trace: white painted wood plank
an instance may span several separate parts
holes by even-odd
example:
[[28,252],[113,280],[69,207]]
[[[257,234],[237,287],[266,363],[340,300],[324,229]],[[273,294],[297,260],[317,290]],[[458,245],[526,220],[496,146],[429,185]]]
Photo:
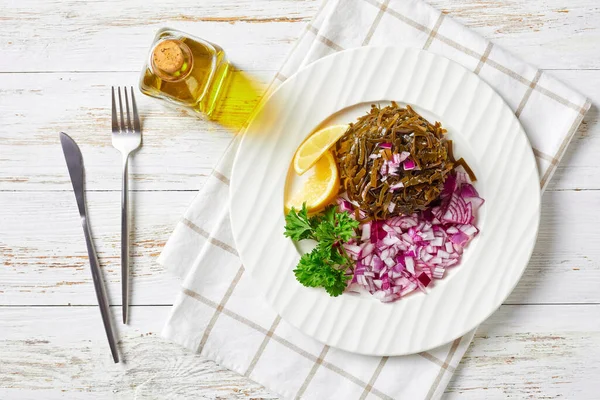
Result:
[[[0,305],[29,305],[42,304],[65,305],[95,305],[96,301],[87,262],[86,250],[73,194],[69,191],[53,192],[0,192],[0,301]],[[595,211],[600,201],[600,191],[560,191],[546,194],[543,199],[540,235],[533,257],[521,281],[507,302],[511,304],[562,303],[600,303],[600,249],[597,245],[600,241],[600,232],[594,228],[600,225],[600,215]],[[156,260],[175,225],[194,196],[195,192],[133,192],[130,197],[133,211],[132,230],[132,304],[172,304],[179,283],[156,264]],[[90,216],[100,261],[103,266],[112,304],[120,304],[120,213],[119,192],[90,192],[88,196]],[[506,262],[510,262],[510,254],[506,254]]]
[[[0,190],[70,190],[70,183],[58,137],[59,132],[64,131],[71,135],[81,147],[87,172],[87,187],[91,190],[120,190],[120,154],[112,147],[110,128],[110,87],[121,85],[136,85],[140,74],[133,73],[30,74],[0,74],[0,113],[2,120],[0,127],[0,158],[2,165],[0,172]],[[218,115],[220,122],[206,121],[193,111],[176,107],[138,93],[136,97],[142,122],[143,147],[133,155],[130,166],[131,190],[177,190],[198,188],[221,156],[234,134],[247,118],[273,73],[249,73],[236,73],[231,85],[231,91]]]
[[[197,35],[222,45],[234,61],[245,69],[263,68],[280,64],[287,53],[286,46],[293,42],[306,22],[312,17],[320,4],[319,0],[295,1],[220,1],[164,0],[160,2],[133,1],[124,3],[114,0],[99,2],[78,2],[73,0],[66,2],[28,0],[19,2],[10,2],[2,17],[3,29],[0,33],[0,51],[5,55],[0,61],[0,71],[128,71],[137,70],[145,56],[155,31],[162,26],[171,26]],[[530,62],[544,68],[600,68],[600,54],[595,51],[600,29],[597,23],[600,13],[596,0],[572,0],[566,3],[562,0],[517,1],[511,0],[482,1],[430,0],[431,4]]]
[[[600,223],[600,215],[594,211],[600,202],[600,192],[594,191],[568,192],[545,192],[542,201],[542,214],[537,243],[529,264],[519,283],[506,302],[510,304],[561,303],[599,303],[600,271],[600,249],[597,245],[600,241],[600,232],[596,228]],[[506,262],[510,263],[511,255],[506,253]]]
[[[0,305],[58,304],[62,305],[97,304],[90,272],[85,242],[73,193],[65,191],[44,193],[6,192],[0,194],[0,267]],[[195,192],[131,192],[130,196],[131,218],[131,256],[130,260],[131,304],[171,304],[180,285],[179,281],[162,269],[155,261],[176,224],[194,196]],[[116,192],[92,192],[87,195],[92,232],[111,303],[121,305],[120,296],[120,194]]]
[[600,32],[600,9],[596,0],[542,0],[530,1],[508,0],[427,0],[429,4],[441,10],[482,35],[527,61],[539,67],[550,69],[575,69],[596,68],[600,67],[600,54],[596,49]]
[[467,352],[447,389],[447,399],[509,399],[597,399],[600,383],[597,378],[600,374],[600,306],[504,306],[479,328],[473,343]]
[[114,318],[118,333],[120,354],[124,362],[115,365],[111,359],[98,308],[93,307],[25,308],[0,308],[0,398],[4,400],[47,399],[170,399],[226,399],[274,398],[259,385],[163,339],[158,336],[169,311],[169,307],[132,307],[129,326],[122,325],[119,318]]
[[25,0],[17,2],[9,1],[2,9],[2,28],[0,32],[0,71],[136,71],[140,69],[146,56],[155,33],[161,27],[168,26],[184,31],[221,45],[234,63],[246,70],[262,69],[281,64],[287,53],[287,48],[294,42],[307,21],[314,15],[319,4],[318,0],[303,1],[285,0],[266,1],[206,0],[200,2],[191,0],[129,1],[110,0],[90,2]]
[[[0,74],[0,162],[0,190],[71,190],[58,140],[58,131],[64,131],[72,135],[82,147],[88,173],[88,188],[95,190],[120,190],[120,160],[118,152],[112,148],[110,137],[110,85],[137,85],[138,73],[26,74]],[[132,188],[142,190],[186,190],[199,188],[225,149],[237,127],[242,124],[273,74],[271,71],[236,73],[232,88],[220,114],[221,121],[230,126],[204,121],[194,113],[181,108],[166,106],[164,102],[138,94],[139,111],[143,117],[144,145],[131,162]],[[600,189],[600,165],[597,161],[597,155],[600,150],[600,127],[597,109],[595,105],[589,112],[548,189]],[[600,70],[588,71],[548,71],[591,98],[594,104],[600,104]]]
[[[144,398],[211,399],[274,398],[267,391],[251,381],[219,367],[215,364],[165,341],[158,336],[168,312],[168,307],[132,307],[130,328],[118,324],[121,350],[126,363],[115,366],[111,361],[98,310],[93,307],[0,308],[0,399],[77,399],[110,398],[121,399]],[[574,399],[597,399],[600,349],[600,305],[583,306],[504,306],[482,325],[447,390],[449,399],[561,398]]]
[[[168,0],[161,2],[66,2],[27,0],[16,2],[0,0],[0,71],[137,71],[126,74],[0,74],[0,267],[0,304],[95,304],[73,200],[70,190],[55,133],[66,129],[83,144],[91,190],[119,190],[118,161],[108,141],[108,86],[134,83],[155,30],[167,24],[222,44],[237,65],[256,77],[260,88],[276,71],[300,31],[317,9],[319,0],[296,1]],[[155,337],[167,315],[167,307],[133,307],[132,324],[121,337],[131,359],[125,370],[115,368],[109,359],[97,309],[89,307],[0,308],[0,399],[71,398],[272,398],[257,385]],[[547,306],[504,306],[483,326],[448,389],[448,398],[597,398],[599,305]],[[594,0],[479,1],[429,0],[429,2],[528,61],[544,68],[600,68],[600,57],[597,48],[600,9]],[[545,194],[541,235],[532,262],[508,303],[599,303],[597,291],[599,276],[595,209],[600,200],[598,193],[582,192]],[[158,102],[139,96],[148,116],[145,127],[147,143],[133,162],[133,190],[186,190],[199,188],[229,140],[229,131],[189,116],[181,109],[164,109]],[[136,192],[132,201],[140,207],[135,221],[133,299],[135,304],[170,303],[178,284],[153,263],[158,252],[194,193],[190,192]],[[600,145],[597,108],[593,108],[551,185],[551,190],[600,189],[597,155]],[[103,260],[109,260],[113,268],[105,267],[112,299],[118,304],[118,193],[90,193],[90,209]],[[598,103],[600,90],[599,71],[553,71],[559,77]],[[239,100],[231,105],[237,123],[241,121],[249,100]]]
[[600,164],[598,156],[600,152],[600,119],[598,107],[600,106],[600,71],[595,70],[591,71],[549,71],[553,75],[589,98],[592,102],[592,106],[584,118],[579,130],[574,138],[548,187],[549,190],[563,190],[572,189],[576,190],[587,189],[600,189]]

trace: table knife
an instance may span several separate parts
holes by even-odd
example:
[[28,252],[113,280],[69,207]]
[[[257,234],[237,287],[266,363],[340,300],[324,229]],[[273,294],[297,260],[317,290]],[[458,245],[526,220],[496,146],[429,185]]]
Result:
[[82,155],[79,148],[73,139],[64,133],[60,133],[60,139],[79,211],[80,216],[86,242],[91,271],[97,299],[113,359],[115,363],[119,363],[119,358],[112,326],[110,311],[97,256],[93,243],[89,226],[85,197],[84,182],[84,168]]

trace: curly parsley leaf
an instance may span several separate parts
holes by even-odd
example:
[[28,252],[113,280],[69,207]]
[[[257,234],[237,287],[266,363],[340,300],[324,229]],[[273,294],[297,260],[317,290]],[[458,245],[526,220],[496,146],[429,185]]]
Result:
[[324,251],[329,250],[330,252],[334,245],[345,243],[355,237],[359,222],[354,219],[346,212],[336,212],[336,207],[330,206],[325,211],[320,223],[316,228],[314,236],[318,242],[318,246]]
[[295,241],[314,238],[314,225],[315,221],[311,218],[309,218],[306,206],[305,202],[299,212],[293,206],[285,217],[286,225],[284,235]]
[[322,287],[332,296],[337,296],[342,294],[347,286],[347,282],[351,277],[345,274],[345,269],[337,269],[332,265],[327,263],[326,260],[316,247],[311,253],[304,254],[301,258],[296,269],[294,271],[296,277],[299,282],[305,286],[312,287]]
[[317,241],[317,247],[311,252],[302,256],[294,272],[298,281],[307,287],[323,287],[332,296],[338,296],[344,291],[351,276],[352,261],[343,249],[342,245],[355,237],[359,224],[348,212],[337,212],[337,206],[328,206],[321,215],[309,217],[304,203],[302,208],[299,212],[293,208],[286,216],[285,236],[289,237],[293,240],[313,239]]

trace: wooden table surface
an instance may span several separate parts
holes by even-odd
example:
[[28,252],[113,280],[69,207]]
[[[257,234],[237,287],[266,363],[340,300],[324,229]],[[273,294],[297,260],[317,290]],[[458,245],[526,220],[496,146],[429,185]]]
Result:
[[[88,202],[93,232],[115,316],[120,321],[120,158],[110,141],[110,85],[136,85],[139,73],[156,29],[169,25],[222,45],[239,71],[236,79],[249,78],[260,91],[270,81],[303,28],[317,10],[320,0],[238,0],[84,1],[0,0],[0,399],[194,398],[217,399],[277,398],[263,387],[158,337],[178,288],[178,281],[165,273],[155,261],[174,226],[232,137],[229,128],[201,120],[184,109],[166,107],[159,101],[138,95],[138,107],[144,118],[144,145],[130,163],[132,218],[132,301],[130,325],[117,324],[124,363],[115,365],[111,361],[95,298],[82,232],[58,137],[59,130],[70,133],[81,146],[87,169]],[[598,399],[600,384],[600,232],[600,141],[597,107],[591,108],[543,199],[541,231],[534,255],[518,287],[500,309],[482,325],[447,390],[447,399],[528,398]],[[597,0],[428,0],[432,5],[584,93],[597,105],[600,100],[600,6]],[[223,113],[231,124],[240,124],[255,101],[252,95],[228,100]]]

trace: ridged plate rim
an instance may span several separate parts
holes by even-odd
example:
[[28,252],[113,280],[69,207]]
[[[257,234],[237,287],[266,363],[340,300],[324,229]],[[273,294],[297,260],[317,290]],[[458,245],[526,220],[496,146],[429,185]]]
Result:
[[[540,213],[539,178],[534,156],[525,132],[512,111],[500,96],[478,76],[451,60],[423,50],[398,47],[364,47],[339,52],[323,58],[303,68],[274,90],[254,115],[241,139],[233,167],[230,190],[230,205],[232,232],[241,261],[266,300],[281,317],[306,334],[328,345],[352,352],[371,355],[404,355],[426,351],[452,341],[475,328],[498,308],[517,284],[531,256],[538,232]],[[347,294],[334,298],[330,297],[321,289],[305,288],[296,281],[292,271],[300,257],[292,242],[284,236],[283,191],[290,161],[297,147],[314,128],[331,115],[354,104],[395,100],[436,116],[463,141],[472,153],[469,162],[477,166],[478,189],[486,200],[480,234],[468,248],[460,266],[425,295],[421,294],[388,304]]]

